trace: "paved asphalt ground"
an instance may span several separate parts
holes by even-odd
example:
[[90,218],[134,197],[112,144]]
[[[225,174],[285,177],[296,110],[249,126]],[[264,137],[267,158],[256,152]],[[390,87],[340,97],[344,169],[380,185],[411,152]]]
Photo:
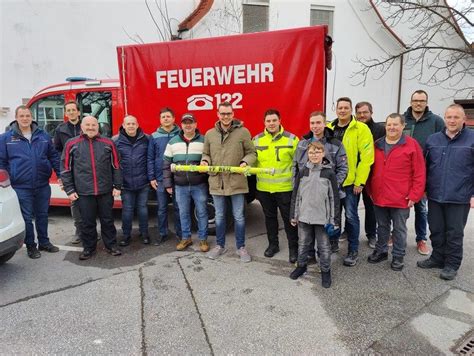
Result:
[[[266,241],[263,217],[258,203],[251,203],[247,211],[247,246],[254,258],[251,263],[243,264],[237,259],[232,233],[228,237],[228,252],[217,261],[208,260],[195,245],[185,252],[176,252],[174,238],[159,246],[143,246],[137,240],[125,249],[122,257],[111,257],[102,250],[91,261],[78,261],[79,249],[70,245],[72,225],[67,208],[53,208],[50,215],[50,238],[62,249],[58,254],[44,254],[39,260],[28,260],[24,247],[9,263],[0,267],[0,354],[128,354],[132,355],[187,354],[404,354],[428,355],[451,354],[455,346],[472,333],[474,326],[474,215],[472,211],[465,233],[464,260],[457,279],[449,282],[439,279],[439,270],[422,270],[416,267],[416,261],[424,258],[416,252],[412,217],[409,222],[408,252],[403,272],[391,271],[389,261],[370,266],[365,259],[371,252],[362,231],[359,265],[352,268],[341,266],[347,242],[341,242],[341,252],[333,255],[333,287],[327,291],[320,286],[320,276],[311,265],[308,274],[296,282],[287,278],[293,267],[287,261],[288,253],[282,231],[280,238],[282,251],[272,259],[263,258]],[[156,222],[153,216],[151,232],[156,234]],[[115,225],[120,226],[119,215]]]

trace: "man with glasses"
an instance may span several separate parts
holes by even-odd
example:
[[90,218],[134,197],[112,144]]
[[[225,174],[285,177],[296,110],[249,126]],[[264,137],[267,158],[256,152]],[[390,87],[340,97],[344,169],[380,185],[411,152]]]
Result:
[[[210,165],[237,166],[244,167],[252,165],[256,159],[255,149],[248,129],[244,128],[241,121],[234,119],[234,113],[230,102],[224,102],[218,105],[218,120],[213,128],[206,132],[201,165]],[[216,232],[216,245],[207,255],[210,259],[215,259],[226,252],[225,245],[226,219],[226,201],[230,198],[234,220],[237,253],[242,262],[250,262],[251,258],[245,247],[245,226],[244,205],[245,195],[249,190],[246,176],[242,174],[235,174],[227,172],[209,174],[209,191],[213,198],[215,206]]]
[[[428,107],[428,94],[422,90],[416,90],[411,97],[411,105],[404,114],[406,125],[404,130],[404,134],[411,136],[419,143],[423,150],[425,149],[425,144],[428,137],[433,134],[442,131],[445,127],[443,119],[439,116],[431,112]],[[415,204],[415,225],[417,249],[420,254],[427,255],[431,252],[426,244],[427,222],[428,218],[427,199],[424,198]]]

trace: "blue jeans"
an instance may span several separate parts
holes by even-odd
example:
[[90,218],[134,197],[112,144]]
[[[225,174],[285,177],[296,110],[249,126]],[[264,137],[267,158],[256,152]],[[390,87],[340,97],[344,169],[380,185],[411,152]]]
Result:
[[414,205],[415,213],[415,226],[416,238],[416,242],[424,240],[426,241],[428,215],[427,198],[422,198],[419,202]]
[[348,237],[348,251],[358,251],[359,245],[360,223],[358,212],[358,207],[361,194],[357,195],[353,193],[353,185],[348,186],[343,188],[347,196],[343,200],[343,207],[344,205],[346,223],[345,224],[346,230]]
[[[158,209],[157,213],[159,233],[161,237],[168,236],[168,204],[169,194],[165,189],[162,182],[158,182],[157,192],[157,197]],[[173,191],[172,198],[174,209],[174,221],[175,231],[178,238],[182,237],[181,225],[179,215],[179,209],[177,204],[174,189]]]
[[35,224],[38,240],[38,244],[41,246],[46,246],[50,244],[50,241],[48,237],[48,212],[51,193],[51,189],[49,185],[34,189],[30,189],[14,188],[19,200],[22,215],[25,222],[25,237],[24,241],[27,246],[36,246],[33,224],[33,219],[35,220]]
[[207,209],[208,193],[208,185],[204,183],[197,185],[189,185],[183,186],[175,185],[176,200],[179,208],[180,219],[182,231],[182,239],[189,239],[191,236],[191,198],[193,201],[197,213],[198,233],[199,240],[206,240],[208,235],[207,229],[208,225],[208,213]]
[[135,208],[137,209],[137,214],[139,222],[139,231],[142,236],[148,236],[148,209],[147,204],[149,189],[148,185],[143,188],[138,190],[127,190],[123,189],[121,192],[122,204],[122,229],[124,236],[129,237],[131,234],[133,217]]
[[216,230],[216,244],[222,247],[225,247],[226,217],[226,211],[227,199],[231,200],[233,219],[234,217],[234,229],[237,249],[245,246],[245,227],[244,204],[244,194],[237,194],[229,196],[213,195],[213,197],[215,208]]

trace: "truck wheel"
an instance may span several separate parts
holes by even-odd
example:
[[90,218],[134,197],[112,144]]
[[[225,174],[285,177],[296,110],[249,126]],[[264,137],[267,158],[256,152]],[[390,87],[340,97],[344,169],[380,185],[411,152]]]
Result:
[[16,251],[15,251],[8,253],[4,255],[0,256],[0,265],[4,264],[5,263],[9,260],[14,256]]

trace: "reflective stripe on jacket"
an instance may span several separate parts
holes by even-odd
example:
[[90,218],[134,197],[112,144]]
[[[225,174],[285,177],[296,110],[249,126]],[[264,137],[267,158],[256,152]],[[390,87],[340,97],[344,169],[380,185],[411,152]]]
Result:
[[257,175],[257,190],[273,193],[278,192],[285,192],[292,191],[292,169],[293,159],[299,140],[295,135],[285,131],[281,125],[280,130],[274,137],[266,130],[262,133],[256,136],[253,140],[257,155],[257,160],[256,167],[263,168],[275,168],[275,175],[261,173]]

